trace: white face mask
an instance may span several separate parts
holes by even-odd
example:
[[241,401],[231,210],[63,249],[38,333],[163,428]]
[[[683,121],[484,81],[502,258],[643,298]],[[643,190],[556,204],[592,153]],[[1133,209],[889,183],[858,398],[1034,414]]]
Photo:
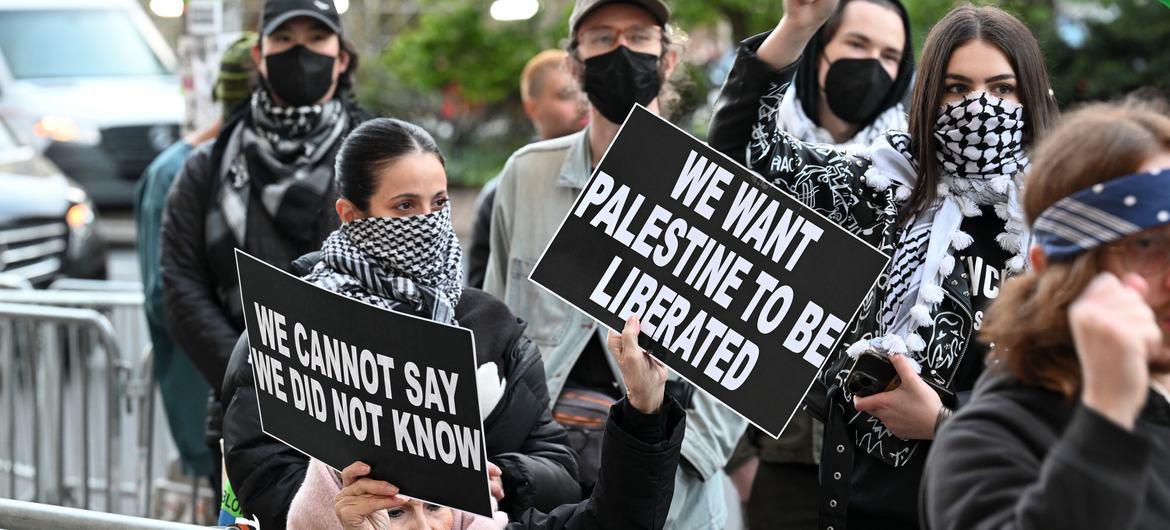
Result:
[[1027,164],[1023,146],[1023,133],[1024,129],[1023,106],[984,92],[978,92],[969,95],[961,100],[944,106],[940,111],[935,125],[934,136],[939,145],[935,155],[945,174],[956,177],[987,179],[995,176],[1016,174]]

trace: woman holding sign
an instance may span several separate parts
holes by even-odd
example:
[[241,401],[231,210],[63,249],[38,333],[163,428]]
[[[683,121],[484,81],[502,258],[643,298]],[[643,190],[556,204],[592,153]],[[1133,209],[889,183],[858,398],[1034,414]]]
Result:
[[[639,327],[636,317],[631,317],[620,336],[610,331],[607,347],[616,360],[628,389],[628,395],[611,408],[604,431],[599,479],[589,499],[579,503],[560,506],[546,514],[531,509],[512,522],[501,512],[488,519],[399,496],[397,486],[363,477],[369,473],[369,466],[357,461],[337,475],[315,459],[288,515],[291,528],[471,530],[660,529],[664,527],[674,488],[674,476],[679,460],[685,423],[685,413],[677,401],[665,395],[666,368],[637,345]],[[330,508],[336,515],[336,523],[326,520]]]
[[[623,340],[612,334],[609,341],[629,390],[628,398],[613,407],[606,432],[603,480],[590,501],[575,505],[558,506],[579,500],[561,492],[576,489],[573,454],[564,445],[564,430],[552,420],[540,356],[522,333],[522,327],[502,303],[479,291],[461,288],[460,247],[451,226],[443,159],[430,135],[413,124],[382,117],[357,127],[338,154],[338,214],[344,225],[324,243],[321,256],[306,280],[377,306],[472,328],[480,364],[479,387],[484,426],[493,496],[511,508],[501,518],[516,517],[528,528],[563,528],[572,519],[593,528],[660,528],[669,508],[685,422],[682,408],[673,400],[664,404],[665,368],[636,348],[637,323],[628,324]],[[363,478],[371,469],[360,462],[348,467],[339,479],[318,462],[312,463],[289,513],[289,525],[321,528],[320,512],[334,510],[345,526],[362,528],[376,520],[388,526],[400,518],[421,518],[441,526],[455,524],[439,507],[397,497],[398,487],[409,493],[410,483],[392,485]],[[238,391],[231,407],[243,407],[249,397]],[[547,516],[527,507],[553,511]],[[494,337],[501,329],[509,331],[504,338]],[[471,519],[455,513],[460,521]]]
[[[477,377],[487,456],[494,466],[493,490],[503,510],[515,516],[533,507],[545,510],[580,499],[575,455],[568,446],[564,430],[552,418],[541,356],[535,345],[524,335],[524,326],[503,303],[480,290],[462,287],[461,249],[451,223],[444,160],[431,136],[416,125],[381,117],[362,124],[349,135],[337,156],[336,184],[341,198],[335,202],[342,226],[327,237],[320,251],[298,260],[309,282],[372,305],[472,329],[479,366]],[[305,474],[306,457],[262,432],[245,337],[236,345],[223,395],[230,396],[224,427],[229,462],[251,464],[249,468],[229,470],[261,483],[300,484]],[[266,464],[275,459],[298,463],[275,468]]]
[[912,95],[908,132],[888,132],[868,147],[847,152],[829,145],[803,143],[782,129],[776,117],[807,41],[837,8],[835,0],[785,0],[785,15],[772,33],[745,40],[720,97],[711,126],[710,144],[750,167],[815,210],[858,235],[894,259],[842,340],[849,350],[831,357],[805,403],[826,422],[820,474],[822,490],[820,527],[846,528],[846,520],[861,528],[903,528],[917,526],[917,492],[927,449],[937,427],[960,405],[982,370],[985,348],[973,340],[987,305],[998,296],[1001,278],[1024,270],[1029,238],[1020,203],[1018,177],[1028,166],[1027,148],[1042,137],[1057,113],[1037,41],[1021,22],[997,8],[957,7],[929,32]]

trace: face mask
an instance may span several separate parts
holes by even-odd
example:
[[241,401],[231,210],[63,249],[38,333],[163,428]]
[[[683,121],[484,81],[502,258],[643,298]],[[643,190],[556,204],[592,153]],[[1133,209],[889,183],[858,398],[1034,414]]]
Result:
[[935,127],[934,136],[938,143],[937,159],[946,174],[962,177],[982,177],[998,175],[1013,175],[1019,171],[1026,158],[1023,151],[1023,106],[984,92],[976,92],[959,101],[946,105],[941,109]]
[[450,270],[452,259],[458,268],[461,258],[461,253],[451,220],[450,207],[446,206],[429,214],[404,217],[368,217],[354,220],[345,224],[344,230],[354,244],[391,274],[405,276],[425,284],[434,284]]
[[832,112],[841,119],[851,124],[859,124],[879,110],[893,84],[893,80],[877,59],[859,59],[843,58],[832,62],[826,74],[824,89],[827,104]]
[[337,58],[313,52],[303,45],[298,45],[288,50],[275,55],[269,55],[264,58],[267,71],[266,84],[273,93],[288,105],[296,107],[313,105],[322,99],[333,85],[333,68]]
[[608,121],[621,124],[635,103],[645,105],[656,98],[661,88],[661,81],[658,70],[659,56],[632,51],[624,46],[620,46],[613,51],[585,60],[584,88],[589,100]]

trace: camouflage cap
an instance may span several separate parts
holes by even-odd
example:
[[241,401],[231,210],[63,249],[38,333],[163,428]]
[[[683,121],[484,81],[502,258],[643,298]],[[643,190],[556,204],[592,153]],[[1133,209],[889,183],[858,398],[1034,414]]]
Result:
[[223,119],[226,119],[234,108],[249,97],[255,87],[256,78],[256,67],[252,54],[252,48],[258,43],[258,35],[254,32],[245,32],[242,36],[230,44],[224,51],[221,58],[219,71],[214,89],[213,98],[221,103]]

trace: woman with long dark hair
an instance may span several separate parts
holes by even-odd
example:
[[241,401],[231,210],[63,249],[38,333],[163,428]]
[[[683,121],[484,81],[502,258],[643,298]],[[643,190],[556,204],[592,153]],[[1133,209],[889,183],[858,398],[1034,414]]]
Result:
[[[752,168],[773,183],[892,257],[892,262],[843,336],[841,350],[830,357],[807,400],[810,412],[826,421],[820,472],[820,527],[903,528],[917,525],[917,493],[925,454],[937,426],[962,404],[982,369],[985,349],[973,341],[986,305],[998,295],[1000,279],[1024,269],[1029,238],[1019,201],[1019,177],[1028,167],[1027,151],[1046,131],[1057,114],[1039,45],[1026,27],[1011,15],[992,7],[957,7],[934,26],[926,41],[913,90],[908,132],[889,131],[867,147],[845,151],[826,144],[803,143],[780,128],[775,113],[783,102],[806,43],[837,7],[833,0],[786,0],[783,18],[771,34],[745,41],[722,92],[711,125],[710,144]],[[845,386],[855,357],[864,353],[889,360],[901,381],[896,388],[865,397],[852,395]],[[849,275],[847,262],[835,272]]]
[[996,344],[972,402],[940,432],[927,462],[922,493],[923,528],[954,529],[982,528],[1141,529],[1170,528],[1170,410],[1170,121],[1163,106],[1133,100],[1118,104],[1094,104],[1070,114],[1038,148],[1022,201],[1037,243],[1030,252],[1032,271],[1008,281],[989,312],[981,337]]

